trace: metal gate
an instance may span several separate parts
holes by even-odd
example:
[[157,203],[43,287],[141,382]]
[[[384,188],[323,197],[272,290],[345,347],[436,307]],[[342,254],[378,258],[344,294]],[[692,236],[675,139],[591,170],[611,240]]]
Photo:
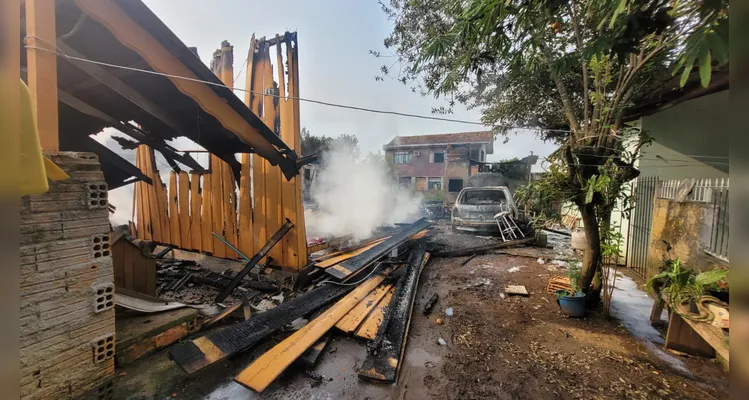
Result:
[[627,249],[627,266],[644,278],[648,279],[647,272],[648,254],[652,220],[654,198],[658,181],[658,177],[638,177],[635,183],[634,188],[635,206],[631,215]]

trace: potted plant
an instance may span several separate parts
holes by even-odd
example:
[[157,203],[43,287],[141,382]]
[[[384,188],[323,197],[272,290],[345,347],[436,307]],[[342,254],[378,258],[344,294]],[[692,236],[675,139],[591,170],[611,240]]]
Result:
[[693,314],[700,314],[697,304],[701,298],[707,294],[709,290],[721,286],[717,284],[722,281],[728,276],[728,270],[719,269],[702,272],[697,274],[693,271],[682,266],[678,258],[667,261],[665,270],[654,276],[647,282],[646,287],[656,295],[658,299],[665,295],[668,303],[674,311],[685,317],[694,319],[679,309],[679,306],[684,305],[689,306],[689,312]]
[[580,291],[579,286],[581,275],[581,271],[579,265],[571,265],[568,271],[568,275],[572,289],[570,290],[560,290],[556,292],[558,305],[564,314],[571,317],[584,317],[586,309],[586,295]]

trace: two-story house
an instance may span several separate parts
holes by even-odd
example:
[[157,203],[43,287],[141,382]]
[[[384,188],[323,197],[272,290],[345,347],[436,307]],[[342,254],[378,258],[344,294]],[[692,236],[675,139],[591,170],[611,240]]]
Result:
[[494,136],[491,131],[470,132],[408,136],[397,136],[384,146],[387,159],[392,161],[395,173],[399,182],[402,186],[412,188],[417,191],[438,190],[445,190],[446,195],[455,194],[461,190],[471,174],[471,160],[485,163],[487,154],[493,154],[493,146]]

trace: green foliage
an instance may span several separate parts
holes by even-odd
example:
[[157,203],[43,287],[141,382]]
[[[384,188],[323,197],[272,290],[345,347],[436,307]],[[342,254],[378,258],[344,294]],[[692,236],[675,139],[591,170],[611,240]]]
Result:
[[557,221],[561,220],[561,205],[566,202],[571,202],[577,194],[576,190],[574,186],[570,184],[565,168],[562,164],[556,163],[552,163],[545,175],[539,179],[517,189],[515,196],[516,202],[521,208],[526,207],[536,213],[536,217],[530,223],[536,227],[539,227],[549,222]]
[[710,0],[706,1],[686,1],[678,2],[677,8],[682,9],[681,13],[690,12],[698,15],[698,22],[685,21],[686,24],[698,24],[686,37],[682,44],[683,50],[673,70],[674,76],[681,71],[680,85],[684,86],[688,80],[695,64],[697,65],[702,86],[707,87],[710,81],[713,65],[722,65],[727,64],[729,59],[728,50],[729,25],[728,6],[728,0]]
[[[394,52],[404,67],[397,79],[425,93],[448,97],[482,110],[486,125],[540,126],[540,138],[554,141],[562,146],[546,177],[519,191],[519,196],[531,209],[544,209],[540,215],[554,215],[559,203],[569,201],[581,208],[592,209],[603,230],[599,235],[603,235],[609,224],[607,218],[616,204],[632,206],[625,188],[639,174],[634,165],[646,135],[633,135],[640,130],[625,126],[626,111],[634,105],[660,91],[676,71],[684,70],[687,78],[696,62],[700,68],[703,85],[710,79],[709,68],[727,62],[727,0],[641,0],[391,0],[382,8],[394,23],[393,31],[384,41],[385,47]],[[591,282],[600,260],[591,259],[583,266],[585,287]],[[635,150],[627,150],[626,136],[637,136]],[[507,134],[510,129],[498,127],[497,132]]]
[[581,292],[582,286],[581,288],[582,272],[580,266],[576,263],[574,263],[569,266],[568,270],[567,275],[570,280],[570,283],[572,287],[572,293],[576,293]]
[[727,278],[728,270],[714,270],[703,272],[696,274],[691,270],[683,267],[678,258],[667,261],[665,270],[657,274],[647,281],[646,288],[654,292],[659,297],[662,292],[667,296],[669,304],[674,305],[685,304],[692,300],[697,300],[706,293],[707,289],[716,284],[723,279]]
[[360,150],[359,149],[358,138],[354,135],[346,134],[342,134],[334,138],[323,135],[319,136],[313,135],[307,128],[302,128],[301,133],[301,151],[303,156],[314,154],[318,155],[317,163],[320,163],[324,158],[326,153],[334,149],[338,149],[349,152],[353,160],[358,159]]
[[558,298],[566,296],[573,296],[582,294],[582,290],[581,283],[583,278],[582,271],[578,263],[570,263],[566,276],[569,278],[570,283],[572,290],[563,290],[556,293],[557,297]]
[[605,230],[601,236],[601,248],[604,259],[608,259],[615,262],[621,256],[620,249],[624,242],[624,238],[617,226],[611,225],[609,229]]
[[607,175],[596,175],[594,174],[588,179],[585,200],[585,204],[590,204],[593,200],[594,195],[597,193],[601,194],[606,192],[611,181],[611,177]]
[[444,198],[444,190],[430,190],[423,192],[423,196],[422,200],[425,201],[442,201]]

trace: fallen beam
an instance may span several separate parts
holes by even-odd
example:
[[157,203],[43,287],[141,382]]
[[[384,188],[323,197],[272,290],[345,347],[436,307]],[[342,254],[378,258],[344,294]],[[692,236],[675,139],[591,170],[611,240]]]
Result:
[[382,299],[367,317],[356,331],[354,335],[355,337],[366,340],[373,340],[375,338],[384,318],[386,309],[390,305],[395,291],[395,287],[391,287],[387,292],[383,299]]
[[225,308],[218,314],[211,318],[205,321],[202,325],[203,329],[209,327],[215,324],[239,309],[243,304],[242,302],[237,302],[232,305]]
[[295,362],[306,368],[312,368],[317,362],[325,350],[332,336],[333,332],[334,331],[330,330],[320,339],[311,347],[304,352]]
[[449,258],[483,254],[497,249],[528,244],[535,242],[535,236],[527,238],[504,242],[500,242],[493,244],[458,250],[437,252],[432,255],[435,257]]
[[392,284],[386,284],[378,287],[372,291],[358,304],[335,325],[338,329],[345,333],[349,334],[355,331],[367,317],[376,306],[385,296],[392,286]]
[[362,270],[386,255],[393,249],[410,239],[410,238],[431,225],[424,217],[415,222],[405,226],[393,232],[389,238],[373,247],[352,258],[326,269],[326,273],[339,280],[344,280],[350,276],[356,274]]
[[259,392],[265,390],[287,367],[326,333],[373,289],[386,278],[381,275],[376,275],[361,284],[331,307],[327,312],[312,321],[261,356],[239,374],[235,379],[237,383]]
[[[388,312],[389,316],[383,323],[375,341],[376,351],[370,351],[358,372],[359,378],[381,382],[396,382],[399,369],[403,359],[413,310],[413,306],[419,279],[422,270],[429,258],[429,253],[425,253],[425,248],[422,244],[412,251],[406,273],[399,279],[394,297],[394,301],[390,304]],[[381,346],[377,346],[382,332],[382,337]]]
[[346,252],[326,259],[315,263],[316,266],[320,268],[327,268],[339,263],[345,261],[365,252],[370,249],[383,242],[386,239],[381,239],[373,242],[357,249]]
[[243,269],[235,275],[232,280],[216,298],[215,302],[219,303],[226,299],[241,282],[242,280],[250,271],[289,231],[294,225],[294,224],[287,219],[287,221],[247,263]]
[[326,285],[284,302],[278,306],[253,317],[249,320],[237,323],[215,332],[197,338],[193,340],[176,344],[169,349],[169,358],[187,373],[192,374],[229,356],[247,349],[255,345],[294,320],[310,313],[347,293],[354,288],[350,286]]

